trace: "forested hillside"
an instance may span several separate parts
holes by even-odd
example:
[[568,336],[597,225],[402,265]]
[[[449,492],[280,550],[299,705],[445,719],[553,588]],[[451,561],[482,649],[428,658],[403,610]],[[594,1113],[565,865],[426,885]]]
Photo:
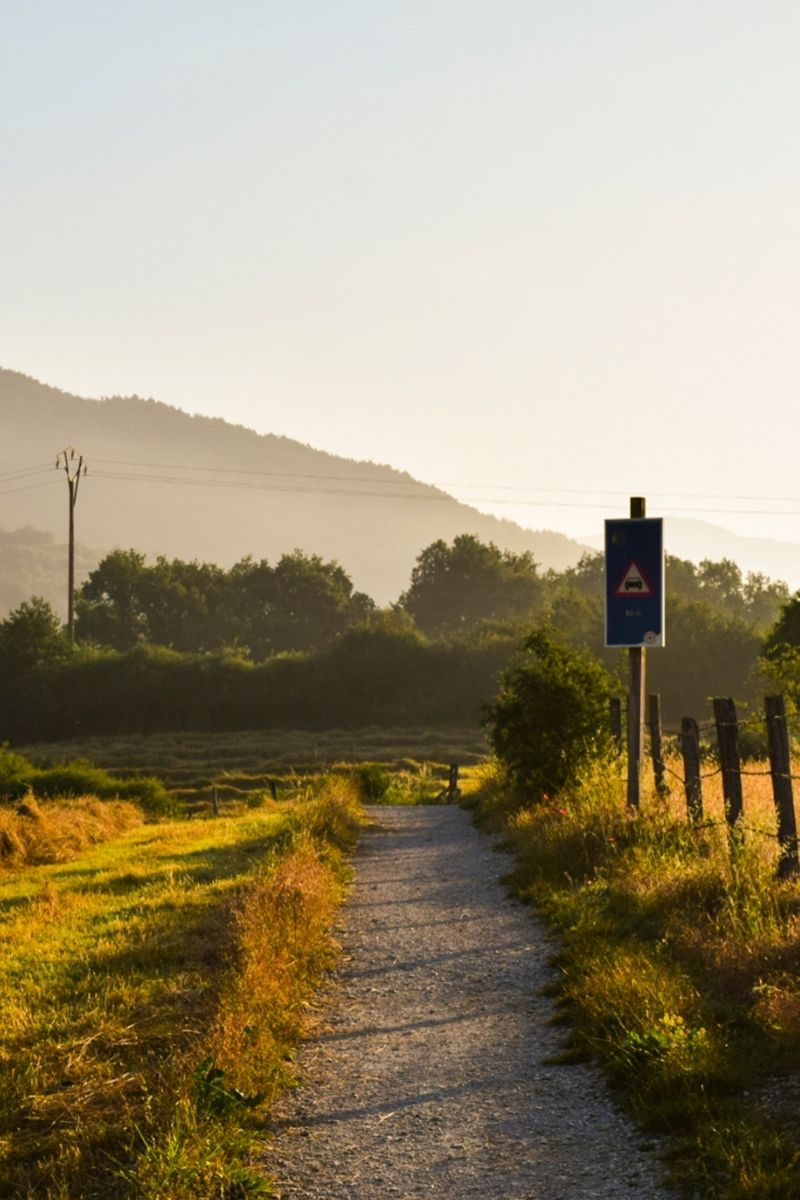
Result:
[[[483,514],[387,465],[340,458],[284,437],[262,435],[223,420],[190,415],[162,403],[133,396],[93,400],[73,396],[9,370],[0,370],[0,415],[4,431],[0,454],[3,509],[0,525],[6,529],[30,526],[65,540],[67,524],[65,479],[54,469],[57,452],[74,445],[89,463],[76,512],[78,541],[102,551],[132,546],[143,553],[230,565],[245,556],[274,559],[294,548],[341,562],[358,588],[382,603],[395,599],[406,583],[417,554],[433,540],[469,532],[515,552],[530,551],[544,568],[562,569],[578,560],[582,548],[560,533],[531,531]],[[280,402],[272,397],[265,405],[265,424],[269,424],[269,406]]]

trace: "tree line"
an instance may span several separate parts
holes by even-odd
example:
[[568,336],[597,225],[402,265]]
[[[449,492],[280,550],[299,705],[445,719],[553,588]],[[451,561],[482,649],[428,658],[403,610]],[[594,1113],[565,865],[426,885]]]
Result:
[[[35,597],[17,607],[0,625],[0,670],[7,684],[0,694],[0,738],[22,741],[81,735],[185,728],[332,727],[365,724],[473,724],[496,695],[499,676],[533,632],[545,629],[568,645],[586,650],[622,682],[622,655],[603,647],[603,555],[590,553],[565,572],[541,571],[530,553],[515,554],[465,534],[448,543],[438,540],[420,552],[406,589],[394,604],[382,609],[359,591],[340,564],[295,550],[274,563],[245,558],[227,570],[212,564],[161,558],[150,564],[135,550],[117,550],[106,556],[76,593],[76,643],[71,645],[52,607]],[[703,709],[709,695],[731,694],[744,703],[763,686],[759,676],[768,669],[792,695],[800,692],[800,594],[792,598],[786,585],[752,573],[746,576],[729,560],[694,563],[667,556],[667,647],[649,654],[649,688],[661,691],[667,721]]]

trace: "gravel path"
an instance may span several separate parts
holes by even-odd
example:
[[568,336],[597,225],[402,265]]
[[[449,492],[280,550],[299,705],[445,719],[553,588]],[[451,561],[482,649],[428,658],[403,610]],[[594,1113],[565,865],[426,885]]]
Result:
[[499,879],[510,866],[458,807],[372,808],[373,824],[362,836],[352,894],[343,911],[339,934],[345,949],[344,963],[323,1009],[322,1033],[300,1051],[299,1070],[304,1086],[286,1097],[273,1114],[274,1140],[264,1162],[279,1197],[315,1200],[373,1200],[433,1197],[464,1200],[668,1200],[658,1159],[609,1101],[598,1073],[590,1067],[547,1065],[547,1058],[559,1052],[563,1035],[550,1024],[553,1003],[539,994],[550,975],[546,932],[525,907],[509,898]]

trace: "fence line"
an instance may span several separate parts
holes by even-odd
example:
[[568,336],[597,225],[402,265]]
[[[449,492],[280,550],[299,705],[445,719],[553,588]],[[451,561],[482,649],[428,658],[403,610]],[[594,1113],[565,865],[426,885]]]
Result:
[[[800,859],[793,782],[800,777],[792,772],[790,732],[794,719],[787,719],[783,696],[769,696],[764,699],[765,715],[740,722],[733,699],[724,697],[713,699],[714,719],[700,724],[691,716],[682,717],[679,731],[667,731],[667,735],[677,738],[683,764],[682,776],[664,761],[660,695],[652,694],[649,698],[647,722],[650,736],[650,751],[656,790],[660,796],[670,793],[666,779],[669,775],[683,786],[689,822],[695,827],[726,826],[731,854],[735,853],[745,831],[776,839],[779,845],[778,877],[787,878],[800,875]],[[745,824],[743,777],[770,777],[777,820],[777,835]],[[766,731],[769,749],[769,771],[743,769],[738,734],[742,728],[756,725]],[[722,776],[722,783],[725,823],[707,819],[703,810],[703,781]],[[716,737],[720,766],[710,771],[702,771],[701,733],[714,730]],[[611,709],[612,734],[621,753],[621,701],[615,701]]]

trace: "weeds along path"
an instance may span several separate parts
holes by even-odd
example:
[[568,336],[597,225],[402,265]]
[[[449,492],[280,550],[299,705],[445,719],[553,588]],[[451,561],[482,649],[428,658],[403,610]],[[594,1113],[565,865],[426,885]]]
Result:
[[584,1065],[547,1065],[562,1046],[563,1032],[552,1026],[553,1005],[540,991],[552,978],[546,932],[527,909],[509,897],[499,879],[511,867],[458,807],[372,808],[373,824],[364,834],[356,860],[356,878],[339,930],[346,958],[323,1009],[320,1036],[303,1048],[297,1065],[304,1086],[281,1101],[273,1113],[274,1140],[264,1162],[279,1197],[330,1200],[436,1197],[452,1200],[667,1200],[656,1153],[614,1108],[596,1071]]

